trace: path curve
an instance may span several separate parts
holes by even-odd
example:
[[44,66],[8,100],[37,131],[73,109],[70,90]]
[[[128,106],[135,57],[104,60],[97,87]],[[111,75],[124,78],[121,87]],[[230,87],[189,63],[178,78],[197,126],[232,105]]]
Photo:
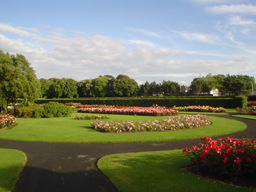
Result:
[[[55,143],[35,142],[0,140],[0,148],[16,149],[22,151],[27,155],[28,159],[27,163],[23,170],[17,183],[14,192],[115,192],[117,191],[115,187],[108,179],[97,167],[97,161],[102,157],[110,154],[136,152],[181,149],[200,143],[200,139],[196,139],[194,140],[162,142],[132,143]],[[217,116],[223,118],[228,118],[240,121],[247,124],[247,129],[241,132],[226,135],[220,137],[226,137],[241,138],[246,134],[250,136],[256,136],[256,121],[254,120],[237,118],[229,116]],[[219,137],[212,137],[215,139]]]

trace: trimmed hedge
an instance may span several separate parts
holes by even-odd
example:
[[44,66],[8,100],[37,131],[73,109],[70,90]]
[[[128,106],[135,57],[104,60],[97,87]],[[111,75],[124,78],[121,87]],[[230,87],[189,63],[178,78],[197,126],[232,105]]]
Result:
[[213,107],[235,108],[237,107],[244,108],[247,104],[247,97],[240,96],[234,97],[195,97],[192,96],[188,97],[106,97],[100,98],[92,97],[88,98],[60,99],[39,99],[34,102],[40,104],[47,103],[51,101],[56,102],[63,103],[67,103],[74,102],[72,103],[91,104],[113,105],[124,106],[133,106],[148,107],[154,105],[152,104],[156,104],[159,106],[163,106],[170,107],[177,106],[206,105]]
[[248,101],[256,101],[256,95],[252,96],[248,96]]
[[73,109],[72,108],[59,103],[60,102],[54,102],[50,101],[52,102],[44,103],[42,106],[38,105],[26,106],[20,107],[16,109],[16,115],[17,117],[32,118],[39,118],[44,117],[48,118],[55,117],[65,117],[70,116],[73,111]]

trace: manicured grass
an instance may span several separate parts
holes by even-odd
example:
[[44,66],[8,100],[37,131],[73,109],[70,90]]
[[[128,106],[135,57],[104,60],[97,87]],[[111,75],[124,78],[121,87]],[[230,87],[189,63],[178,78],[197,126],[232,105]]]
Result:
[[[124,142],[153,142],[168,141],[181,140],[194,139],[207,136],[210,137],[222,135],[241,131],[246,129],[246,125],[240,122],[223,118],[215,117],[210,118],[213,123],[213,125],[205,127],[192,129],[175,131],[157,132],[122,133],[102,133],[95,130],[91,129],[91,121],[85,120],[73,120],[72,117],[61,117],[57,118],[26,119],[19,118],[17,121],[18,125],[9,130],[0,130],[0,139],[20,140],[29,141],[58,142],[78,142],[93,143],[91,142],[100,143],[109,142],[113,143]],[[118,121],[122,120],[127,121],[143,121],[159,119],[168,117],[141,116],[121,115],[115,115],[107,114],[108,119],[103,121]],[[72,114],[77,116],[77,113]]]
[[250,115],[244,114],[241,114],[237,115],[232,115],[235,117],[243,118],[256,120],[256,115]]
[[27,159],[26,155],[22,152],[17,150],[7,149],[0,149],[0,192],[10,192],[14,189],[15,185],[20,173],[24,166],[27,160]]
[[148,152],[117,154],[104,157],[98,161],[98,166],[101,170],[117,188],[119,192],[134,192],[132,191],[149,192],[157,191],[166,192],[176,191],[178,192],[182,191],[195,192],[201,191],[205,192],[212,191],[225,192],[229,191],[240,192],[255,191],[255,189],[249,189],[249,188],[226,185],[220,182],[195,175],[180,169],[191,164],[182,152],[182,150],[173,150],[171,151]]
[[230,108],[226,110],[226,112],[217,113],[211,112],[193,112],[189,111],[191,112],[185,111],[180,111],[179,114],[198,114],[213,115],[235,115],[239,113],[235,110],[236,109]]

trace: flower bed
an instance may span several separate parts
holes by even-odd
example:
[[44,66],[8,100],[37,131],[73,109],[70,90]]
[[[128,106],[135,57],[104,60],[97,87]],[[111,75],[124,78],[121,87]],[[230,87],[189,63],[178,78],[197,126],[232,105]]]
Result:
[[147,131],[164,131],[171,130],[173,131],[181,129],[190,129],[192,128],[204,126],[211,125],[211,123],[209,119],[210,118],[205,115],[193,115],[187,116],[184,115],[180,116],[173,116],[166,119],[143,122],[132,122],[134,121],[127,122],[123,121],[119,122],[108,122],[100,121],[90,122],[94,129],[98,130],[96,131],[107,132],[113,132],[117,133],[126,132]]
[[0,129],[5,129],[13,124],[16,120],[17,119],[13,116],[8,114],[4,115],[0,115]]
[[93,107],[80,108],[78,111],[78,112],[85,113],[93,113],[112,114],[116,114],[135,115],[156,116],[164,116],[177,115],[178,113],[178,111],[176,110],[164,108],[154,108],[150,107],[146,108],[136,107],[117,107],[113,106],[109,107],[109,106],[99,108]]
[[216,175],[227,175],[233,178],[235,177],[250,176],[256,176],[256,140],[251,140],[247,138],[244,138],[240,140],[227,137],[226,139],[222,138],[216,140],[206,137],[201,138],[202,142],[197,146],[193,146],[189,148],[184,148],[183,153],[187,155],[190,159],[194,165],[202,171],[205,171],[211,174]]
[[238,113],[245,114],[256,115],[256,111],[255,107],[251,107],[247,108],[249,107],[243,108],[241,108],[237,107],[236,110]]
[[104,119],[108,119],[107,116],[92,115],[83,115],[81,116],[73,116],[73,119],[76,120],[93,120]]
[[226,112],[226,109],[222,107],[216,107],[218,108],[207,106],[191,106],[177,107],[175,105],[173,109],[181,111],[187,111],[202,112],[215,112],[217,113],[222,112]]
[[251,106],[256,105],[256,101],[248,101],[247,104],[247,106]]

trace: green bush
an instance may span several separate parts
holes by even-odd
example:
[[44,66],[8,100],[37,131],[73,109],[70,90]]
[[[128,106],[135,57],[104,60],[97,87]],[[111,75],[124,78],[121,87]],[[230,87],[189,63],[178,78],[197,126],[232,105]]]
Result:
[[42,105],[23,106],[20,106],[16,111],[16,115],[17,117],[32,118],[37,118],[44,117],[48,118],[55,117],[65,117],[71,115],[71,114],[73,111],[73,109],[72,108],[68,106],[64,106],[64,105],[57,102],[50,102]]

